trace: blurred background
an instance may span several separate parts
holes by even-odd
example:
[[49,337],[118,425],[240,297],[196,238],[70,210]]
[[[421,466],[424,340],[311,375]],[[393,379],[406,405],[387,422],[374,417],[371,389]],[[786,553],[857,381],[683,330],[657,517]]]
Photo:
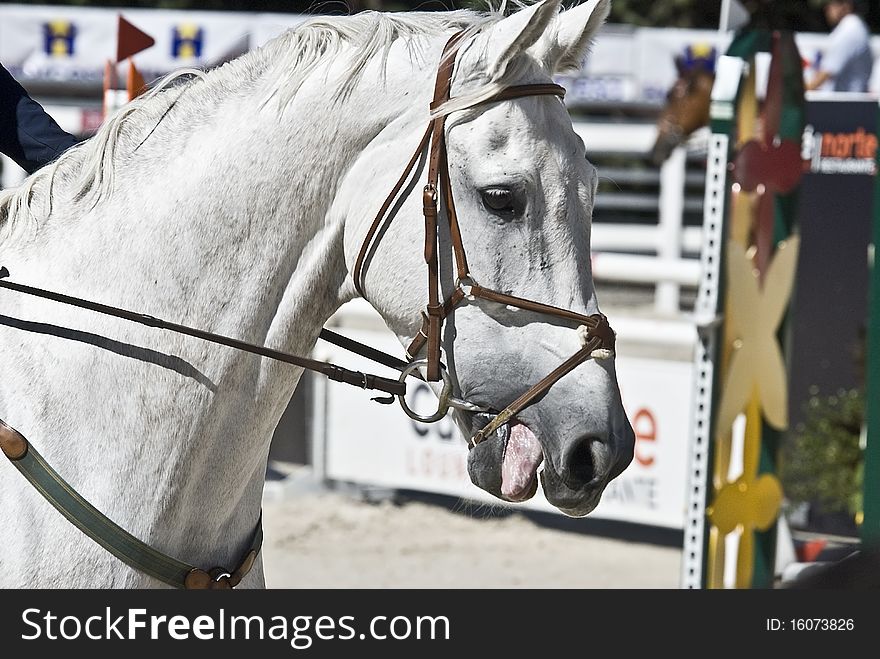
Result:
[[[598,509],[585,520],[559,516],[540,496],[518,508],[503,507],[470,484],[465,470],[466,449],[449,422],[422,427],[393,408],[374,405],[360,392],[305,374],[274,438],[266,489],[267,580],[270,587],[679,587],[687,503],[697,334],[693,311],[701,275],[708,127],[699,125],[663,160],[653,154],[659,119],[681,74],[682,57],[714,63],[743,24],[795,30],[805,80],[816,72],[830,33],[819,1],[614,0],[611,16],[580,73],[560,78],[573,123],[601,177],[593,224],[593,268],[600,304],[618,332],[618,369],[623,399],[637,434],[635,461],[607,490]],[[262,44],[311,15],[374,10],[442,10],[482,4],[369,0],[319,3],[299,1],[180,0],[116,2],[93,0],[67,3],[0,2],[0,61],[66,130],[85,140],[97,130],[107,113],[123,102],[129,63],[116,63],[109,83],[107,64],[115,55],[119,15],[156,42],[131,58],[147,83],[180,67],[212,68]],[[849,220],[860,228],[851,234],[858,264],[837,290],[837,302],[850,311],[840,358],[793,365],[790,401],[791,427],[782,440],[782,478],[786,499],[778,537],[775,573],[779,579],[787,565],[846,555],[856,545],[860,519],[864,413],[864,329],[867,307],[870,210]],[[368,305],[359,299],[340,310],[327,325],[377,348],[399,354],[400,348]],[[354,368],[364,365],[358,359],[321,343],[314,356]],[[0,178],[3,188],[19,184],[25,173],[4,156]],[[871,34],[880,34],[879,0],[862,4]],[[875,66],[867,99],[875,99],[880,86],[880,67]],[[880,57],[880,36],[871,36],[872,52]]]

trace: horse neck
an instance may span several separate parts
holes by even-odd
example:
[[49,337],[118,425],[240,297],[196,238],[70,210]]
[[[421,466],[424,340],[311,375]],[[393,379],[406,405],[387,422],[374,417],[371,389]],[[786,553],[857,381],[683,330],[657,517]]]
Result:
[[[42,233],[46,240],[30,274],[48,287],[70,291],[74,281],[80,295],[297,354],[308,354],[324,322],[340,304],[340,290],[347,275],[342,248],[344,218],[328,214],[339,181],[364,147],[400,112],[398,90],[385,96],[364,80],[345,102],[335,101],[321,85],[305,84],[278,121],[276,109],[258,108],[259,99],[240,95],[205,110],[198,121],[189,120],[201,103],[197,85],[168,115],[168,133],[159,130],[142,144],[140,157],[119,164],[114,193],[84,218]],[[75,455],[57,454],[74,483],[78,469],[91,470],[90,479],[109,484],[102,501],[122,524],[183,559],[228,563],[246,545],[258,513],[270,438],[302,372],[291,366],[172,335],[157,337],[141,328],[82,315],[75,318],[102,335],[184,360],[200,377],[183,377],[169,370],[93,349],[87,355],[95,388],[83,387],[79,375],[67,374],[77,398],[58,406],[67,418],[42,419],[35,408],[24,425],[38,428],[47,437],[73,425],[97,444],[107,472]],[[111,421],[97,414],[99,397],[114,400],[113,391],[144,391],[132,401],[120,400]],[[65,274],[53,283],[38,275],[41,261],[53,261],[52,271]],[[161,492],[161,505],[142,499],[141,492]],[[171,144],[191,156],[168,159]],[[101,259],[83,259],[83,253],[107,255]],[[22,280],[28,279],[28,265],[22,265]]]

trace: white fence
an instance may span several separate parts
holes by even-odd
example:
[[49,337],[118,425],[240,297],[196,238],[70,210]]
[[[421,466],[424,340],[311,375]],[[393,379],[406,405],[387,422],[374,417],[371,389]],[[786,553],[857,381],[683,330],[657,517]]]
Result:
[[[685,254],[698,254],[701,243],[701,227],[684,227],[686,165],[688,149],[699,150],[706,133],[700,132],[685,146],[676,149],[661,167],[659,174],[659,193],[656,203],[657,225],[605,223],[596,220],[595,212],[592,232],[593,274],[597,281],[649,284],[655,284],[654,312],[666,316],[674,316],[680,313],[680,291],[683,286],[696,288],[700,275],[699,261],[695,258],[685,258]],[[651,150],[656,134],[655,125],[640,123],[590,123],[575,121],[574,128],[585,142],[588,156],[594,153],[611,153],[643,158]],[[630,203],[651,204],[653,200],[635,199]]]

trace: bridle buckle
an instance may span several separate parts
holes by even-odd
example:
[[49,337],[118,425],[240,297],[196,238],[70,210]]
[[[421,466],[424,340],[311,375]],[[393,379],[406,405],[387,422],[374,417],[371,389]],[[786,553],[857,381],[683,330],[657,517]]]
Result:
[[[445,417],[450,408],[471,412],[487,412],[491,409],[453,396],[453,381],[445,366],[441,363],[440,368],[443,384],[441,391],[438,395],[438,409],[431,415],[420,415],[409,407],[403,395],[397,396],[404,413],[414,420],[423,423],[434,423]],[[402,383],[414,371],[428,365],[428,359],[419,359],[410,363],[406,368],[402,370],[399,379]]]
[[460,290],[465,299],[470,301],[474,300],[473,288],[479,285],[470,275],[462,277],[456,277],[454,284],[455,287]]

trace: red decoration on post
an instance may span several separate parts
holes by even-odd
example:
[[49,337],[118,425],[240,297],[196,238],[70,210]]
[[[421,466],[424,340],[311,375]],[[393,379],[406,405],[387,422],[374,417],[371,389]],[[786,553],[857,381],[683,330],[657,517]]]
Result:
[[754,226],[755,264],[762,282],[769,265],[775,245],[773,241],[774,225],[773,195],[789,193],[798,185],[803,172],[803,165],[799,143],[779,137],[779,132],[783,101],[784,76],[783,71],[783,47],[793,47],[793,37],[787,36],[792,44],[784,44],[779,31],[773,34],[773,45],[766,98],[762,112],[763,133],[759,139],[751,140],[743,145],[733,162],[733,178],[745,192],[757,192],[758,196]]
[[763,185],[765,192],[788,194],[797,186],[802,174],[802,160],[800,152],[800,145],[791,140],[782,140],[775,144],[767,144],[752,139],[741,148],[734,161],[734,173],[735,179],[747,193],[757,191],[759,185]]

